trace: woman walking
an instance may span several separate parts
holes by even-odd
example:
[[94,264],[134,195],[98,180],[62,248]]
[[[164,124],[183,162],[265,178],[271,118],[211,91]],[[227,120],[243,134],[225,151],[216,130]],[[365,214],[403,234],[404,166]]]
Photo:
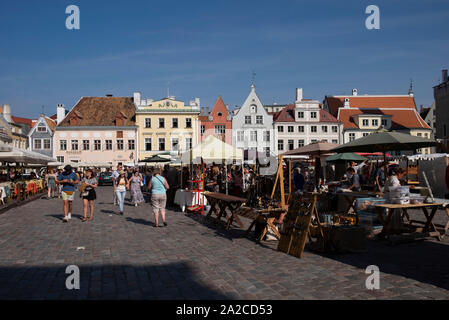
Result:
[[159,223],[158,219],[159,215],[159,211],[161,213],[162,219],[164,226],[168,226],[165,219],[165,209],[167,197],[166,196],[166,191],[170,188],[165,178],[159,174],[161,173],[160,168],[156,168],[153,172],[153,176],[149,184],[149,188],[151,191],[151,199],[154,217],[155,219],[155,227],[159,227]]
[[130,184],[130,188],[133,204],[137,207],[139,203],[140,203],[144,202],[144,198],[141,189],[142,184],[143,186],[143,179],[139,172],[135,170],[129,182]]
[[49,199],[51,194],[51,198],[55,198],[56,182],[57,176],[55,170],[51,169],[50,169],[48,173],[46,175],[46,180],[48,191],[48,197]]
[[83,211],[84,217],[82,221],[85,222],[87,221],[87,208],[89,204],[90,210],[90,215],[89,220],[92,221],[93,219],[94,207],[93,205],[96,198],[96,194],[95,190],[98,186],[97,178],[93,176],[93,172],[92,169],[88,169],[85,176],[82,180],[82,188],[84,192],[82,193],[83,205]]
[[120,212],[121,215],[123,215],[124,208],[124,204],[126,192],[126,190],[129,185],[128,179],[127,179],[125,171],[123,171],[123,170],[119,172],[119,176],[115,179],[116,193],[117,200],[119,204]]

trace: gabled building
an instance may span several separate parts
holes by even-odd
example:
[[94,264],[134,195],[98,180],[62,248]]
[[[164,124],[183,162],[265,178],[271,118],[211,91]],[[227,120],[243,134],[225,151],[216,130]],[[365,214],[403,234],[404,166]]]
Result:
[[53,138],[54,132],[56,125],[56,121],[48,117],[43,114],[36,120],[31,121],[33,125],[28,135],[28,140],[29,150],[46,155],[46,156],[53,157]]
[[141,99],[141,92],[134,92],[134,101],[136,116],[136,122],[139,128],[139,156],[141,160],[159,153],[167,151],[176,154],[190,149],[198,143],[199,123],[198,117],[200,113],[200,99],[197,98],[188,105],[172,96],[155,101],[151,99]]
[[449,147],[449,88],[449,83],[448,70],[444,69],[442,72],[441,83],[433,87],[434,92],[435,106],[436,127],[435,134],[436,138],[444,144],[448,149]]
[[303,98],[303,93],[302,89],[297,89],[296,94],[296,100],[294,104],[289,105],[273,115],[274,123],[274,128],[276,132],[277,139],[276,148],[277,153],[281,153],[298,148],[311,143],[322,141],[338,144],[341,143],[342,123],[329,113],[321,108],[319,101]]
[[[357,89],[353,89],[353,94],[349,96],[326,96],[324,102],[324,109],[343,123],[342,143],[346,143],[362,137],[382,129],[393,130],[427,138],[431,137],[431,129],[427,123],[422,119],[417,109],[412,91],[407,95],[357,95]],[[430,149],[426,148],[422,150],[417,150],[418,153],[430,153]]]
[[137,151],[138,140],[137,127],[135,120],[135,108],[132,97],[113,97],[109,95],[105,97],[82,97],[66,116],[63,105],[58,105],[57,114],[57,124],[53,138],[54,156],[57,160],[64,163],[75,162],[111,162],[114,167],[120,162],[125,163],[136,163],[138,158]]
[[275,137],[273,127],[273,116],[266,111],[256,92],[254,83],[247,98],[236,114],[235,113],[232,122],[233,133],[232,142],[233,146],[240,149],[261,152],[263,152],[268,155],[275,154]]
[[212,135],[216,137],[224,142],[228,144],[232,144],[232,118],[230,113],[227,107],[222,100],[221,96],[219,96],[211,112],[208,111],[208,108],[204,108],[201,110],[206,110],[205,114],[199,115],[200,125],[200,141],[203,141],[207,136]]
[[2,129],[11,139],[10,145],[16,148],[23,149],[28,149],[28,138],[27,134],[32,126],[32,120],[30,119],[13,116],[11,114],[11,106],[8,104],[4,104],[0,109],[1,114],[4,122],[8,124]]

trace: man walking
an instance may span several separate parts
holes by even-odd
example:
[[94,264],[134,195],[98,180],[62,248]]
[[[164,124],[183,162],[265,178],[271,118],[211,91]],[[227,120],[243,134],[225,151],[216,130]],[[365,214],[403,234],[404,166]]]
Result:
[[116,193],[116,180],[119,176],[121,174],[119,174],[122,170],[122,164],[120,161],[117,166],[117,170],[114,171],[111,176],[113,181],[113,205],[117,205],[118,203]]
[[69,165],[64,166],[64,172],[61,173],[58,178],[57,181],[58,184],[62,184],[62,197],[64,205],[64,215],[63,222],[68,222],[71,218],[72,206],[73,198],[74,200],[75,187],[79,182],[78,176],[73,172],[73,168]]

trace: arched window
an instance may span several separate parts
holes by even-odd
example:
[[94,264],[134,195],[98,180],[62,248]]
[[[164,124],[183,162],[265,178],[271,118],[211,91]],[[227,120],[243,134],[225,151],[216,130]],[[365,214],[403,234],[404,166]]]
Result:
[[253,105],[250,106],[250,113],[257,113],[257,106],[253,104]]

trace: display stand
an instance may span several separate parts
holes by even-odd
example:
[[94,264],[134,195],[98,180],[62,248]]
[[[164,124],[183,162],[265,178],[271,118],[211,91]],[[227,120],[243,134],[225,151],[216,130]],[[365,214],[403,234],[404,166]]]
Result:
[[201,159],[201,163],[202,164],[198,165],[200,169],[200,179],[190,180],[193,186],[192,192],[197,193],[197,203],[195,203],[191,206],[187,207],[187,210],[193,212],[197,212],[195,213],[201,212],[202,215],[204,215],[204,202],[205,180],[205,165],[203,159]]

